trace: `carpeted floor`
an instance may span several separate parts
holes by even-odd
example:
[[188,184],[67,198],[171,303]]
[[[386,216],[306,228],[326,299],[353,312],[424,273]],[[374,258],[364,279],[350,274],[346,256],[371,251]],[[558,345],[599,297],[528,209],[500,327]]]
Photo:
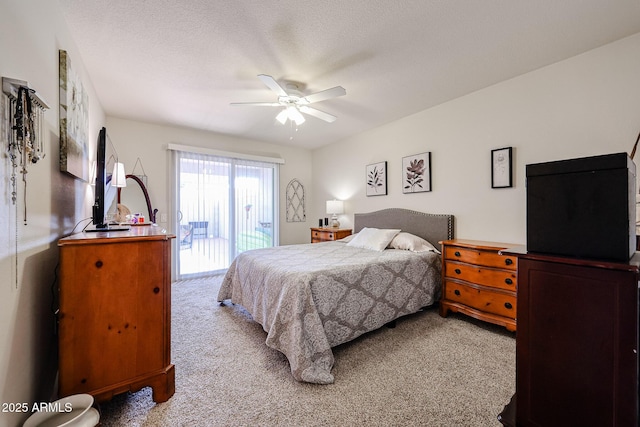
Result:
[[435,308],[399,320],[395,329],[382,328],[334,349],[335,363],[333,371],[336,383],[329,385],[301,384],[292,378],[286,357],[264,345],[266,334],[240,306],[222,307],[215,301],[222,276],[183,281],[173,283],[172,316],[172,361],[176,367],[176,393],[167,403],[154,404],[149,387],[136,393],[119,395],[109,402],[101,405],[101,421],[104,426],[454,426],[501,426],[496,417],[515,391],[515,335],[502,328],[458,315],[441,318]]

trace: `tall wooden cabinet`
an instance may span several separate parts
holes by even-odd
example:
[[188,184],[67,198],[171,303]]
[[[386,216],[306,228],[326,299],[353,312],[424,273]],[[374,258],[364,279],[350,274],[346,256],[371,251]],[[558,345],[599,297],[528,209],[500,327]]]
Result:
[[99,401],[107,400],[119,393],[138,390],[146,386],[153,387],[153,401],[160,402],[168,400],[174,393],[175,370],[170,360],[171,282],[170,276],[171,239],[175,237],[154,226],[132,227],[130,231],[87,233],[79,233],[60,240],[59,321],[59,396],[89,392]]
[[[628,263],[587,260],[530,253],[523,251],[508,251],[518,256],[518,330],[516,340],[516,395],[499,419],[506,425],[529,426],[638,426],[638,314],[639,294],[638,289],[640,257],[637,253]],[[515,420],[508,420],[515,404]]]

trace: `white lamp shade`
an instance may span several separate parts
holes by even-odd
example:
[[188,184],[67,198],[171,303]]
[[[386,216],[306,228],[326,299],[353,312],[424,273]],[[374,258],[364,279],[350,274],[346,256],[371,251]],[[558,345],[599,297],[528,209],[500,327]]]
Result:
[[300,125],[305,122],[305,119],[296,106],[288,106],[279,113],[276,117],[277,121],[284,125],[287,120],[295,121],[296,125]]
[[111,185],[115,187],[126,187],[126,176],[124,166],[124,164],[119,162],[115,162],[111,181]]
[[287,109],[289,119],[293,121],[295,121],[296,125],[300,125],[305,122],[305,118],[304,117],[297,108],[293,106],[289,106]]
[[344,205],[343,201],[339,200],[328,200],[330,201],[326,201],[326,213],[331,214],[343,214],[344,212]]

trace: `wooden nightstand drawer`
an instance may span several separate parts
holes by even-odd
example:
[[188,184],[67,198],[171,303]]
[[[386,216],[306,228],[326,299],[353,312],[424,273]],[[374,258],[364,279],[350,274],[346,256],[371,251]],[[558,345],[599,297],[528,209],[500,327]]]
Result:
[[455,246],[445,246],[444,258],[458,261],[491,267],[513,270],[517,270],[517,258],[515,257],[501,255],[496,251],[479,250]]
[[325,240],[334,240],[334,233],[329,231],[313,231],[312,233],[312,237],[315,238]]
[[311,228],[311,243],[317,243],[327,241],[333,241],[338,240],[351,235],[352,231],[351,229],[329,228]]
[[450,261],[445,263],[445,277],[453,278],[494,288],[498,288],[516,292],[517,287],[517,276],[516,271],[480,267],[474,265]]
[[445,299],[486,312],[514,319],[516,318],[516,296],[508,293],[496,292],[470,286],[455,281],[447,280],[445,288]]

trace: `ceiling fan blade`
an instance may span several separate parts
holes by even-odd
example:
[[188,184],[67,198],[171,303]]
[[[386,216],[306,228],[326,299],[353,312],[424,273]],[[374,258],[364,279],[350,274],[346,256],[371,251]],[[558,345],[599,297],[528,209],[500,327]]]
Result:
[[275,92],[280,96],[288,96],[287,92],[281,87],[273,77],[268,75],[261,74],[257,76],[263,83],[273,91]]
[[335,87],[318,92],[308,95],[303,98],[301,98],[302,104],[309,104],[326,100],[332,98],[342,96],[346,94],[346,90],[340,86]]
[[299,110],[303,113],[310,115],[330,123],[334,122],[337,118],[337,117],[317,109],[306,106],[302,105],[304,106],[299,106]]
[[269,106],[273,107],[273,106],[277,107],[281,107],[283,105],[279,103],[267,102],[247,102],[245,103],[230,103],[231,106]]
[[287,111],[287,109],[285,108],[276,116],[276,120],[282,124],[283,125],[285,124],[288,118]]

